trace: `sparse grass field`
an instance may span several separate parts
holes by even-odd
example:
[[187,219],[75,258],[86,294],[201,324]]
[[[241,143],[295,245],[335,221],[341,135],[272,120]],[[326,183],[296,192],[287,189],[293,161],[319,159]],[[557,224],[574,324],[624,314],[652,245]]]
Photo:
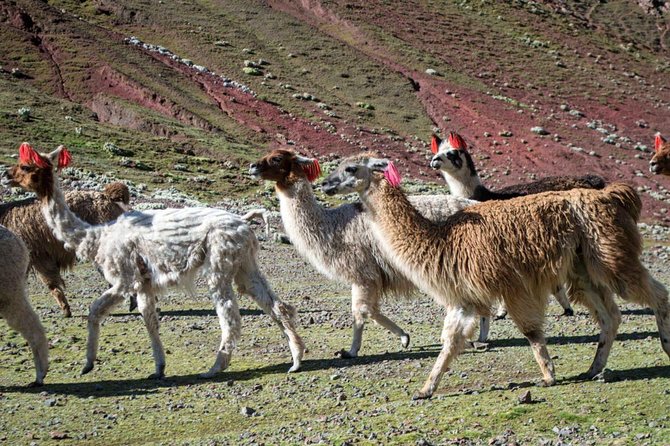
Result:
[[[183,444],[424,444],[505,444],[515,441],[524,444],[668,444],[670,440],[670,364],[659,344],[653,316],[636,307],[623,305],[623,322],[603,382],[578,382],[573,378],[588,368],[596,347],[595,325],[581,308],[574,318],[559,317],[559,305],[551,304],[546,330],[557,371],[558,385],[548,388],[531,386],[540,375],[526,342],[507,320],[493,323],[491,348],[487,351],[466,350],[445,378],[436,396],[431,401],[411,402],[411,393],[421,385],[438,353],[442,311],[426,298],[386,304],[386,313],[412,334],[411,348],[406,351],[384,330],[370,323],[366,329],[361,357],[355,360],[337,359],[332,353],[350,344],[350,303],[347,288],[326,280],[299,258],[292,247],[264,241],[260,263],[280,296],[299,307],[300,331],[309,349],[302,372],[287,375],[291,356],[278,328],[247,299],[242,297],[243,336],[230,368],[213,380],[200,380],[197,375],[210,367],[219,338],[218,319],[204,294],[194,299],[175,292],[161,299],[161,333],[167,353],[167,378],[161,382],[144,379],[154,370],[148,338],[140,317],[119,307],[102,327],[100,353],[97,366],[88,376],[79,376],[85,353],[87,307],[104,289],[101,277],[88,265],[81,265],[66,277],[74,318],[63,319],[43,286],[30,278],[30,295],[51,339],[51,367],[45,388],[29,390],[23,386],[33,378],[32,360],[23,339],[2,325],[0,339],[0,440],[6,444]],[[646,256],[655,274],[668,286],[668,261]],[[525,390],[530,390],[533,404],[520,404],[517,399]],[[251,417],[242,414],[243,407],[256,411]]]

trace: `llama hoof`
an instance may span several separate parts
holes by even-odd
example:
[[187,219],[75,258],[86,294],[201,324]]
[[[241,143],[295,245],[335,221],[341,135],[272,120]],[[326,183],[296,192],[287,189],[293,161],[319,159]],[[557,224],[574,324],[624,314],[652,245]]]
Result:
[[288,373],[292,373],[297,372],[301,370],[301,366],[299,365],[293,365],[288,371]]
[[549,387],[553,386],[556,382],[557,381],[553,378],[550,380],[544,380],[544,379],[537,383],[538,387]]
[[350,352],[346,350],[343,349],[335,353],[336,358],[337,357],[339,357],[342,359],[352,359],[357,357],[357,355]]
[[402,347],[406,349],[409,347],[410,343],[410,336],[407,334],[405,334],[400,337]]
[[128,311],[131,312],[132,312],[137,309],[137,300],[136,296],[130,296],[129,299],[129,304]]
[[416,391],[412,397],[412,400],[418,400],[429,399],[432,397],[432,393],[429,393],[421,391]]
[[217,373],[218,372],[213,372],[209,371],[211,372],[202,373],[198,375],[200,379],[210,379],[215,377]]
[[28,388],[35,388],[44,386],[44,382],[34,381],[27,385]]
[[496,314],[494,317],[494,320],[502,320],[506,318],[507,314],[507,312],[503,312],[503,313]]
[[63,317],[68,318],[72,317],[71,309],[68,305],[67,307],[63,308]]
[[564,311],[563,316],[570,317],[574,316],[574,310],[571,308],[565,308]]
[[94,366],[94,364],[90,363],[92,364],[86,364],[82,370],[80,375],[84,375],[88,373],[93,370]]
[[160,372],[162,373],[153,373],[150,375],[148,377],[149,380],[161,380],[165,377],[164,373]]
[[606,369],[600,370],[591,370],[590,370],[577,376],[577,379],[583,381],[589,381],[587,380],[606,382]]
[[475,342],[471,342],[472,348],[473,348],[478,351],[484,351],[488,350],[489,344],[490,343],[478,341],[473,341]]

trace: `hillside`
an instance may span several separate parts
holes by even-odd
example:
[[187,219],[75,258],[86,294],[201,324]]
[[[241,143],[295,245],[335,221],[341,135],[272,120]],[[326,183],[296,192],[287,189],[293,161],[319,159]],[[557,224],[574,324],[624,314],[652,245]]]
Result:
[[[572,1],[349,1],[133,0],[129,1],[9,0],[0,4],[0,139],[5,163],[23,139],[47,148],[63,142],[73,148],[80,167],[151,185],[167,184],[213,202],[225,196],[251,195],[259,186],[245,175],[247,163],[269,148],[288,144],[303,152],[326,158],[372,149],[399,160],[412,176],[436,182],[442,181],[427,166],[427,142],[432,131],[458,130],[468,141],[488,184],[502,185],[550,174],[592,172],[636,184],[644,194],[646,218],[663,222],[669,198],[666,178],[652,177],[647,168],[654,132],[670,133],[670,107],[670,13],[666,3],[625,0],[580,2]],[[547,136],[530,132],[536,125],[546,129]]]

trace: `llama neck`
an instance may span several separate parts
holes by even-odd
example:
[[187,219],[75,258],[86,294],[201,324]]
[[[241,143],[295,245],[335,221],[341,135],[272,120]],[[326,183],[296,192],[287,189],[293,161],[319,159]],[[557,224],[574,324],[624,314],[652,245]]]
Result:
[[312,189],[312,185],[307,180],[300,180],[292,183],[289,187],[276,188],[277,193],[280,203],[280,209],[284,228],[292,241],[300,248],[303,243],[308,243],[307,239],[311,238],[310,234],[325,230],[324,223],[326,210],[317,202]]
[[485,189],[481,183],[479,177],[476,172],[472,173],[463,171],[458,172],[455,176],[442,170],[442,174],[449,187],[451,195],[458,197],[472,199],[477,199],[478,190]]
[[95,243],[90,242],[97,239],[97,233],[91,230],[92,226],[82,220],[73,213],[68,206],[57,179],[55,179],[54,187],[50,195],[42,197],[42,212],[48,226],[53,232],[55,237],[64,243],[66,248],[75,250],[78,256],[92,261],[95,254]]
[[[443,292],[433,280],[426,262],[443,262],[450,254],[450,244],[443,244],[435,232],[442,232],[442,226],[438,227],[419,213],[399,188],[393,188],[386,180],[372,184],[366,193],[361,195],[367,211],[371,213],[372,231],[385,255],[393,265],[423,291],[435,297]],[[426,254],[439,249],[435,245],[440,245],[444,250],[437,260]]]

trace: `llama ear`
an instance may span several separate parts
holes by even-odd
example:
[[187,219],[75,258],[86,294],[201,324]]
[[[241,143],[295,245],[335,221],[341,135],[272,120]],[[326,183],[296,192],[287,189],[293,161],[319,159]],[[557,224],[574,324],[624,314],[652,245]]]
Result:
[[451,147],[456,150],[466,150],[467,146],[467,145],[464,140],[458,133],[454,132],[450,132],[448,136],[448,140]]
[[39,167],[44,168],[48,167],[48,164],[42,156],[28,143],[24,141],[21,145],[19,149],[19,161],[22,163],[33,163]]
[[306,175],[309,182],[314,182],[321,174],[321,170],[319,162],[316,158],[310,158],[298,155],[297,154],[296,160]]
[[387,169],[390,162],[388,160],[380,158],[368,158],[366,165],[370,170],[379,172],[383,172]]
[[666,139],[660,133],[656,133],[655,138],[655,151],[658,152],[661,147],[666,141]]
[[61,145],[53,151],[48,154],[48,157],[51,161],[53,165],[56,165],[59,170],[66,167],[70,164],[72,157],[68,150],[64,145]]
[[384,176],[389,183],[394,187],[398,187],[401,182],[401,176],[398,170],[393,162],[389,160],[387,168],[384,172]]
[[439,147],[442,141],[436,134],[433,134],[431,140],[431,151],[433,154],[437,154],[439,150]]

